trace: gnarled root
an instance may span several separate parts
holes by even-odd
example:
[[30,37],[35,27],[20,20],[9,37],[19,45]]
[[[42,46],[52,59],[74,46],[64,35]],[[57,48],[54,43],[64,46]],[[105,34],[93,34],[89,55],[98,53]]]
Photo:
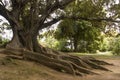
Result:
[[68,74],[79,75],[81,76],[87,74],[97,74],[97,73],[90,71],[93,69],[98,69],[106,71],[110,71],[109,70],[101,66],[101,65],[105,64],[109,65],[109,63],[95,59],[91,57],[79,57],[67,54],[60,53],[60,52],[51,51],[47,50],[49,51],[48,53],[46,49],[46,54],[44,49],[44,53],[34,52],[22,49],[18,50],[16,50],[6,49],[2,51],[5,53],[10,53],[9,56],[9,57],[14,58],[22,59],[27,60],[25,59],[30,60],[31,60],[39,63],[49,67],[58,71],[68,73]]

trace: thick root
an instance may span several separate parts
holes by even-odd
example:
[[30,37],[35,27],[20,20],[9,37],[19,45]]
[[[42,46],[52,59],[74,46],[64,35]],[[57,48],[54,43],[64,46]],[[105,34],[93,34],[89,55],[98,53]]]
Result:
[[94,59],[91,59],[89,60],[99,65],[113,65],[113,64],[105,62],[105,61],[98,60]]
[[[94,58],[90,57],[86,58],[87,57],[83,58],[83,57],[81,58],[76,56],[60,53],[62,54],[58,53],[60,52],[54,53],[56,51],[51,52],[53,51],[49,52],[51,51],[45,53],[45,49],[44,51],[44,55],[43,53],[34,52],[22,49],[18,50],[15,50],[5,49],[2,51],[10,56],[7,56],[15,59],[18,59],[23,60],[21,59],[34,61],[49,67],[58,71],[74,75],[77,75],[82,76],[86,74],[98,74],[91,71],[93,69],[98,69],[106,71],[110,71],[109,70],[99,65],[102,65],[102,61],[98,60],[97,60]],[[109,63],[103,61],[103,64],[105,64],[109,65]]]

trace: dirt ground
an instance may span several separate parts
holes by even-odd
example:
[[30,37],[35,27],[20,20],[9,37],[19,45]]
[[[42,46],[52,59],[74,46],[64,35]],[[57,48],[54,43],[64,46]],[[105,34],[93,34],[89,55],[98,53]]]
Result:
[[118,58],[114,58],[116,57],[107,59],[105,58],[101,60],[103,60],[108,61],[106,62],[112,63],[115,65],[113,66],[108,66],[104,66],[113,72],[108,72],[97,70],[92,70],[95,72],[100,74],[98,75],[86,75],[82,77],[69,75],[70,74],[61,73],[53,70],[49,68],[44,66],[37,63],[32,62],[28,61],[6,59],[5,56],[6,55],[0,54],[0,80],[120,80],[120,57]]
[[120,80],[120,59],[114,59],[110,60],[106,59],[108,60],[104,60],[110,63],[113,63],[115,65],[113,66],[104,66],[113,72],[107,72],[96,70],[95,72],[99,73],[101,75],[91,75],[93,76],[89,75],[88,76],[81,78],[83,79],[77,79],[80,80]]

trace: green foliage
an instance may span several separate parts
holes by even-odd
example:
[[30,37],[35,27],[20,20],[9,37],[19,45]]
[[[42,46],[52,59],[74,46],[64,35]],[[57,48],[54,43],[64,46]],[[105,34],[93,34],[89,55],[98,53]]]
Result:
[[100,51],[113,51],[111,52],[115,55],[120,55],[120,37],[106,37],[102,40],[104,41],[101,43]]
[[67,40],[63,39],[59,40],[55,39],[53,35],[54,33],[53,34],[54,30],[50,30],[48,31],[43,34],[39,35],[40,36],[39,39],[40,44],[41,44],[46,47],[50,48],[61,51],[70,51],[68,47],[67,46],[67,42],[66,44]]
[[112,50],[114,55],[120,55],[120,37],[119,37],[115,39]]
[[[58,50],[63,50],[64,52],[64,49],[67,50],[71,49],[72,51],[72,48],[67,48],[66,45],[70,47],[73,46],[75,50],[74,51],[91,52],[95,52],[96,50],[107,51],[111,50],[113,49],[111,45],[112,44],[113,46],[113,40],[108,39],[104,40],[102,39],[105,37],[101,36],[101,30],[104,30],[107,24],[107,23],[103,21],[97,22],[99,21],[86,21],[80,20],[82,21],[67,19],[63,19],[58,26],[57,31],[56,29],[55,34],[53,30],[52,33],[52,36],[59,41],[54,45],[57,47],[53,47]],[[75,0],[75,2],[73,2],[66,7],[63,12],[65,15],[66,16],[77,16],[85,19],[104,18],[109,17],[109,16],[105,16],[109,14],[106,12],[112,12],[114,10],[115,12],[117,14],[113,15],[115,14],[111,15],[110,18],[116,18],[116,15],[118,15],[119,11],[119,4],[115,4],[115,0]],[[51,34],[51,32],[49,32],[44,35],[46,35]],[[56,12],[57,14],[58,17],[59,10]],[[50,48],[52,44],[51,43],[47,43],[51,45],[49,46]],[[47,42],[51,42],[53,41],[47,40]],[[115,10],[113,9],[117,9]],[[71,42],[68,42],[69,41]]]
[[0,44],[2,44],[2,37],[0,35]]
[[67,40],[63,39],[61,40],[59,40],[55,48],[54,49],[65,52],[71,51],[69,47],[68,46],[70,45],[67,44]]
[[[99,42],[101,38],[100,37],[100,29],[93,26],[92,26],[91,22],[85,21],[75,21],[66,19],[64,20],[59,24],[57,29],[55,33],[55,37],[57,40],[66,39],[66,44],[69,39],[74,45],[74,52],[75,51],[90,51],[88,52],[97,51],[95,50],[99,49]],[[73,46],[73,45],[69,45],[69,46]],[[83,42],[85,43],[82,43]]]
[[[5,47],[6,44],[10,41],[9,38],[12,34],[10,34],[11,30],[12,32],[10,24],[9,25],[8,21],[6,21],[3,17],[4,21],[3,19],[0,23],[0,47]],[[7,34],[7,38],[6,36]]]
[[115,41],[114,37],[108,37],[104,36],[103,41],[101,43],[100,47],[100,51],[111,51],[112,50],[114,46],[113,46],[115,42]]
[[45,34],[43,38],[39,38],[39,40],[40,44],[41,44],[46,47],[48,47],[54,49],[58,43],[56,39],[53,38],[55,37],[49,36],[45,36]]
[[[101,39],[102,39],[100,35],[101,35],[101,30],[105,28],[106,24],[105,22],[87,21],[82,21],[84,20],[78,21],[76,19],[76,21],[68,19],[64,19],[64,20],[60,22],[59,26],[55,34],[55,38],[59,40],[62,39],[66,39],[71,41],[69,42],[73,42],[75,50],[76,51],[87,51],[91,52],[94,51],[94,52],[98,49],[100,48]],[[76,16],[84,18],[105,18],[107,13],[106,12],[105,6],[111,5],[108,3],[113,1],[109,0],[96,0],[98,1],[94,0],[76,0],[76,1],[67,6],[64,11],[65,11],[66,16]],[[85,40],[86,44],[80,42]]]
[[103,41],[101,43],[100,47],[100,51],[108,51],[109,49],[109,45],[110,47],[109,43],[109,39],[104,37]]
[[106,13],[104,9],[104,5],[106,4],[106,7],[108,2],[109,4],[110,0],[76,0],[76,2],[71,3],[65,10],[68,16],[71,15],[76,16],[89,17],[87,18],[94,17],[105,17],[106,15]]
[[55,33],[55,38],[58,39],[65,38],[69,38],[73,36],[74,34],[75,36],[75,32],[76,28],[73,28],[74,24],[75,24],[73,20],[66,19],[62,21],[61,21],[59,25],[57,26],[59,26]]
[[10,41],[7,39],[2,39],[2,37],[0,37],[0,47],[5,47],[5,45]]

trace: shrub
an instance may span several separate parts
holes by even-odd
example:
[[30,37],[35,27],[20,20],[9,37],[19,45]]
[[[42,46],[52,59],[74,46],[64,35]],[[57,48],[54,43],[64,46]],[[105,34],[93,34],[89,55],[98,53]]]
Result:
[[114,55],[120,55],[120,37],[116,38],[113,44],[113,49],[112,50]]

